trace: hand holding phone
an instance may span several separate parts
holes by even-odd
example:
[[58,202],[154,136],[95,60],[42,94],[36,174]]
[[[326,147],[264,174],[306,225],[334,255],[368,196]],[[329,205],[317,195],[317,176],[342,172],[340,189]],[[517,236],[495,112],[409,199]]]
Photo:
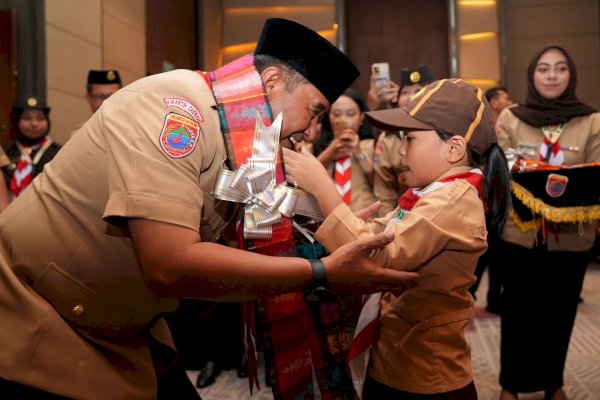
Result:
[[372,84],[378,95],[381,100],[386,99],[386,94],[383,89],[390,87],[390,83],[389,64],[386,62],[382,63],[373,63],[371,67],[372,77]]

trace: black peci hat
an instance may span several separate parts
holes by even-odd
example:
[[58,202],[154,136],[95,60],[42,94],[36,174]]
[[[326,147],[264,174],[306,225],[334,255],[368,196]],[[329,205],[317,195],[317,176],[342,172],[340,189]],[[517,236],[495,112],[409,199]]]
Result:
[[405,86],[418,84],[425,85],[432,82],[432,81],[436,80],[432,67],[428,64],[424,64],[414,68],[403,68],[401,71],[401,86]]
[[38,109],[43,111],[47,113],[50,111],[50,107],[47,106],[44,99],[39,96],[26,94],[28,95],[23,95],[19,96],[13,107],[12,106],[13,111],[17,111],[29,109]]
[[255,54],[263,54],[275,57],[301,74],[312,84],[332,103],[356,80],[360,73],[354,64],[350,61],[346,55],[326,39],[314,31],[300,24],[286,19],[273,18],[266,20],[259,40],[256,47]]
[[89,70],[87,82],[89,84],[117,84],[121,85],[122,84],[120,76],[118,71],[114,70]]

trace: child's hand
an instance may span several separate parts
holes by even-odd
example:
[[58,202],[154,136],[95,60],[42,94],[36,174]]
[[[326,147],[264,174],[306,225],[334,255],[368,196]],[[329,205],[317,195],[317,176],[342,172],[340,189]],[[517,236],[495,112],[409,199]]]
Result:
[[299,153],[293,151],[285,148],[282,149],[283,153],[286,174],[286,178],[289,183],[302,189],[313,195],[317,201],[324,217],[327,217],[333,209],[343,202],[332,180],[327,171],[318,159],[304,146]]
[[332,181],[328,173],[319,160],[305,148],[302,148],[300,152],[297,152],[284,148],[283,149],[284,162],[287,181],[293,185],[306,191],[312,194],[318,193],[319,188]]

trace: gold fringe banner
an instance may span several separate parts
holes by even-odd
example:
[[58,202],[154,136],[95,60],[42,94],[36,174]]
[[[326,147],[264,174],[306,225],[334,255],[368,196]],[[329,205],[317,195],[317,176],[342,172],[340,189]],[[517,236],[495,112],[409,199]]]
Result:
[[522,221],[516,212],[511,208],[509,212],[509,216],[514,222],[518,229],[522,232],[527,232],[533,230],[538,231],[542,223],[541,218],[528,221]]
[[551,206],[539,199],[534,197],[532,193],[516,182],[512,181],[512,192],[522,203],[534,213],[539,215],[545,219],[557,223],[566,223],[587,222],[596,220],[600,220],[600,205],[585,206],[577,207],[557,207]]

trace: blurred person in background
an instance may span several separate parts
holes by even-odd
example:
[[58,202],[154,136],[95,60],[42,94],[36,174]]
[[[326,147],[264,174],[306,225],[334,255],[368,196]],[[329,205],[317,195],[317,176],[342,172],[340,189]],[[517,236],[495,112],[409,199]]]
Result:
[[313,146],[313,152],[330,173],[340,194],[353,211],[358,211],[376,202],[372,188],[372,159],[374,144],[370,125],[363,122],[366,109],[364,99],[355,89],[347,89],[332,105],[328,113],[323,116],[321,132]]
[[[106,99],[123,87],[120,75],[117,70],[89,70],[86,86],[86,92],[85,96],[92,112],[95,113],[100,107]],[[83,126],[86,120],[75,127],[69,136],[71,137]]]
[[490,104],[492,111],[492,116],[494,124],[496,123],[499,116],[502,110],[507,107],[513,104],[513,102],[509,95],[508,90],[504,87],[494,87],[489,89],[485,92],[485,96]]
[[[10,202],[10,197],[4,178],[0,182],[0,213]],[[9,165],[10,161],[4,152],[4,151],[0,146],[0,168],[4,168],[4,167]]]
[[[399,198],[407,188],[403,181],[402,169],[399,162],[399,150],[401,145],[400,132],[396,131],[386,131],[378,136],[373,158],[373,192],[382,205],[378,216],[384,216],[396,207]],[[397,99],[392,103],[397,107],[405,106],[414,95],[426,85],[436,79],[431,65],[426,64],[413,68],[402,68],[401,85],[397,94]]]
[[51,161],[61,148],[50,136],[50,108],[46,106],[39,97],[27,95],[19,98],[13,107],[10,116],[12,130],[13,142],[4,150],[10,162],[3,167],[4,177],[7,186],[13,199],[19,196],[22,192],[32,181],[38,175],[43,171],[45,165]]

